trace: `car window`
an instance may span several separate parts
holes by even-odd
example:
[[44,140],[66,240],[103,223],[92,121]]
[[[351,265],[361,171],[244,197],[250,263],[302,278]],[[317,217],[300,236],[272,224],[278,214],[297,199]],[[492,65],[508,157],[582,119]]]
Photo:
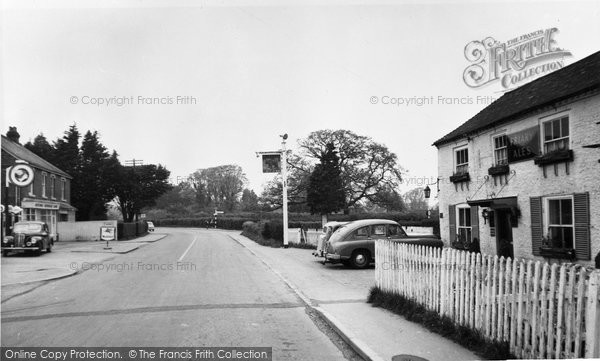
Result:
[[385,236],[386,232],[386,225],[373,225],[371,234],[375,236]]
[[20,224],[16,223],[14,227],[13,231],[17,233],[32,232],[38,232],[42,230],[42,226],[40,224],[32,223],[28,223]]
[[355,232],[355,236],[358,237],[365,237],[369,235],[368,231],[369,229],[368,225],[367,227],[363,227],[356,230]]
[[400,226],[394,225],[389,225],[388,228],[388,237],[405,237],[406,235],[404,231]]

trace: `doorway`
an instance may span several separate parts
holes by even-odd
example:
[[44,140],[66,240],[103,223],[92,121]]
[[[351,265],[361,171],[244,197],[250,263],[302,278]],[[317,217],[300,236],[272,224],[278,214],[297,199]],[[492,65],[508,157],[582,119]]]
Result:
[[504,256],[505,258],[509,257],[514,258],[513,239],[512,230],[511,215],[511,211],[508,209],[496,209],[495,212],[496,237],[497,247],[497,254],[499,257]]

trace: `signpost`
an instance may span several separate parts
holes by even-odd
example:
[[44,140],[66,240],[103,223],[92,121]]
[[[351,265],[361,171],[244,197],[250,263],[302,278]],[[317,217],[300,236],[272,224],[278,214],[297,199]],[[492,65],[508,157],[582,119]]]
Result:
[[256,152],[257,157],[262,156],[263,173],[274,173],[281,172],[283,193],[282,195],[283,211],[283,242],[284,248],[287,248],[289,244],[288,225],[288,207],[287,184],[287,174],[286,141],[289,135],[285,134],[280,136],[282,139],[282,149],[277,151],[263,152]]
[[104,247],[105,250],[109,250],[112,249],[109,245],[109,241],[114,240],[116,240],[116,227],[112,226],[101,226],[100,229],[100,239],[104,241],[105,239],[106,243],[106,247]]
[[12,183],[17,187],[27,187],[33,182],[35,174],[33,169],[26,161],[20,160],[16,160],[14,165],[6,168],[5,180],[4,201],[5,206],[4,206],[2,211],[4,218],[4,223],[0,234],[3,241],[7,229],[9,217],[9,212],[17,207],[17,209],[21,209],[16,203],[13,207],[9,207],[8,202],[9,185]]
[[218,214],[222,214],[225,212],[223,211],[218,211],[216,208],[215,211],[213,215],[214,217],[214,227],[216,230],[217,226],[217,218]]

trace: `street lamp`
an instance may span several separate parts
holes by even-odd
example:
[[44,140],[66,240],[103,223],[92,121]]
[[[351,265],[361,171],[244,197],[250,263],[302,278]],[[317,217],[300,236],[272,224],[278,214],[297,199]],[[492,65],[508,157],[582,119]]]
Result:
[[424,195],[426,199],[429,199],[430,198],[431,190],[429,186],[427,185],[424,189]]

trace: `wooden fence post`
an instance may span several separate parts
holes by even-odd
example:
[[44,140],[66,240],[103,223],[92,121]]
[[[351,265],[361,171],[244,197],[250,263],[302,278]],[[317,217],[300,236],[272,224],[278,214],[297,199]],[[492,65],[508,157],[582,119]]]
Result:
[[590,275],[589,279],[587,296],[586,311],[586,329],[585,333],[586,341],[585,358],[596,358],[600,357],[600,304],[599,300],[600,294],[599,295],[600,285],[600,271],[593,271]]

